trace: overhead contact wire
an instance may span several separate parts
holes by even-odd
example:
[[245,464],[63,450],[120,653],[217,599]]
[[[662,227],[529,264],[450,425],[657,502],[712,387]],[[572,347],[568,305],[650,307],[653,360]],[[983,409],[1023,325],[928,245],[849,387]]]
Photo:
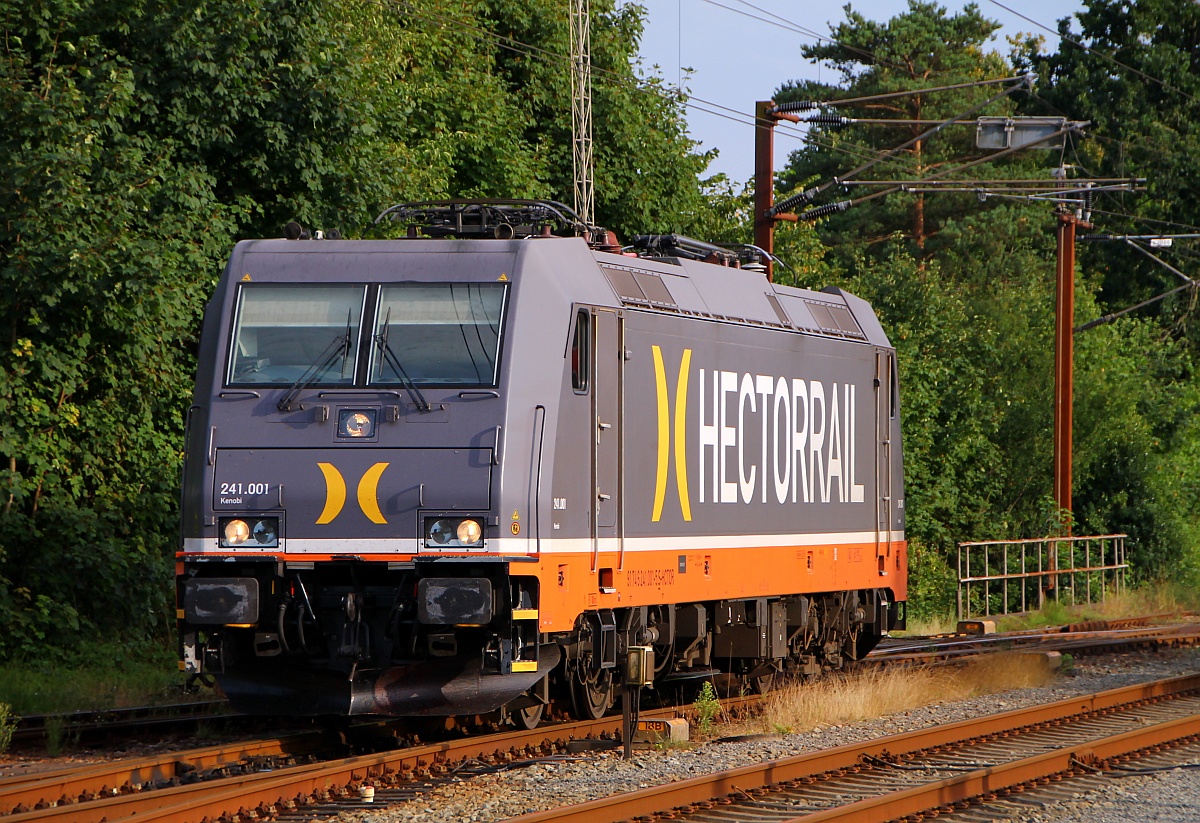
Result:
[[[901,145],[888,150],[882,155],[861,165],[844,175],[835,178],[807,191],[790,197],[768,210],[768,215],[773,217],[782,212],[789,210],[800,202],[808,202],[831,187],[870,168],[921,141],[938,133],[947,127],[975,113],[1022,88],[1027,83],[1027,78],[1019,78],[1026,82],[1017,83],[988,99],[912,138]],[[988,84],[994,81],[983,81]]]

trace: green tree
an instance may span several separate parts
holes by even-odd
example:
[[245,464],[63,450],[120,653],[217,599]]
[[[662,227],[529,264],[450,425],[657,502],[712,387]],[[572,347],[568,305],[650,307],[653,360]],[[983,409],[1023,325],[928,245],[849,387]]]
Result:
[[[0,0],[3,50],[0,54],[0,303],[5,329],[0,358],[0,658],[97,636],[141,637],[168,628],[183,415],[189,400],[200,313],[232,244],[239,237],[276,235],[287,219],[357,235],[381,209],[398,201],[459,196],[566,198],[571,189],[565,9],[556,4],[484,0],[453,8],[427,0],[408,2],[301,0]],[[681,98],[639,90],[632,63],[643,17],[639,7],[593,3],[600,220],[620,230],[678,227],[706,207],[696,177],[703,165],[683,127]]]
[[[1069,113],[1072,118],[1089,120],[1092,139],[1071,158],[1089,174],[1100,177],[1146,177],[1145,193],[1109,194],[1097,197],[1094,231],[1122,234],[1190,233],[1200,221],[1194,195],[1200,180],[1200,5],[1151,0],[1135,3],[1089,0],[1078,16],[1078,32],[1067,19],[1060,22],[1061,43],[1056,53],[1041,56],[1027,43],[1019,57],[1049,81],[1044,95],[1027,103],[1030,113]],[[1093,461],[1075,466],[1083,502],[1079,515],[1088,523],[1104,522],[1136,535],[1152,570],[1196,568],[1198,520],[1187,496],[1195,490],[1200,467],[1197,457],[1196,357],[1200,354],[1200,333],[1194,320],[1198,294],[1194,289],[1136,312],[1114,329],[1096,328],[1080,334],[1077,361],[1092,369],[1086,381],[1075,383],[1088,399],[1077,418],[1077,438],[1095,442]],[[1090,243],[1082,245],[1080,261],[1097,288],[1098,314],[1118,311],[1180,284],[1177,276],[1123,243]],[[1183,240],[1176,248],[1154,251],[1194,278],[1199,274]]]
[[[1051,492],[1054,217],[1046,205],[944,194],[919,199],[895,194],[817,223],[817,233],[830,248],[824,275],[842,270],[840,285],[873,302],[899,353],[905,442],[908,530],[926,569],[945,569],[955,541],[1043,535],[1055,529]],[[1198,484],[1193,356],[1173,331],[1132,319],[1080,333],[1076,347],[1075,512],[1080,533],[1129,532],[1133,558],[1141,572],[1193,568],[1197,517],[1179,501]],[[833,29],[833,42],[805,49],[806,57],[829,61],[842,73],[841,85],[788,84],[776,100],[852,98],[1019,73],[983,45],[995,26],[970,5],[954,17],[935,4],[912,1],[907,12],[879,25],[847,9],[847,22]],[[786,193],[840,175],[873,155],[913,137],[926,127],[865,124],[839,130],[815,129],[782,175]],[[912,179],[977,157],[970,130],[949,129],[869,171],[871,179]],[[993,87],[937,95],[914,95],[837,110],[850,116],[943,119],[993,95]],[[1086,256],[1076,292],[1078,323],[1107,312],[1113,267],[1091,267]],[[1046,155],[1032,152],[972,168],[964,177],[1043,177]],[[1015,104],[1007,101],[986,114],[1013,113]],[[1058,100],[1059,88],[1040,89],[1039,98]],[[922,588],[921,602],[936,604],[937,594]],[[1083,173],[1101,174],[1097,167],[1080,163]],[[1018,52],[1018,70],[1033,59]],[[1071,119],[1086,119],[1087,114],[1067,109]],[[1082,97],[1077,88],[1060,100]]]
[[[831,28],[831,40],[802,48],[804,58],[829,64],[842,76],[840,85],[807,82],[783,84],[774,95],[777,103],[868,97],[1008,77],[1014,73],[1001,56],[984,46],[1000,24],[984,17],[974,3],[952,16],[938,3],[910,0],[908,10],[885,23],[876,23],[845,5],[846,21]],[[811,126],[804,146],[792,154],[780,180],[786,193],[839,178],[885,151],[914,140],[940,121],[960,115],[999,94],[999,86],[980,86],[949,91],[876,99],[829,109],[834,114],[858,119],[922,121],[895,125],[876,122],[846,126]],[[951,198],[898,194],[827,219],[820,231],[830,244],[839,248],[838,259],[844,266],[852,263],[856,249],[878,247],[881,255],[898,230],[909,236],[913,252],[919,255],[947,218],[959,212],[962,204]],[[878,180],[912,180],[948,170],[980,154],[973,149],[974,129],[952,125],[935,136],[920,140],[855,178]],[[856,198],[880,189],[864,188],[832,189],[823,200]],[[1010,114],[1014,103],[1004,97],[979,112],[991,115]]]
[[123,123],[140,104],[131,63],[70,23],[88,10],[76,4],[7,4],[3,11],[7,48],[0,64],[0,104],[6,114],[0,133],[0,271],[5,337],[0,356],[0,535],[0,655],[77,640],[70,631],[123,626],[142,633],[162,624],[169,592],[163,537],[171,532],[179,449],[180,413],[190,379],[187,351],[216,260],[231,229],[230,211],[217,202],[213,177],[176,161],[173,144],[124,131]]

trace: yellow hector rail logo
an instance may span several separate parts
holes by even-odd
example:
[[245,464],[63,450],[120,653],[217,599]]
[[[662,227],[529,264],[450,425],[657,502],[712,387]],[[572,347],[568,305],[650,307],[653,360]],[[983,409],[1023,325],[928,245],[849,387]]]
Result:
[[[665,503],[671,446],[670,416],[666,372],[660,347],[655,344],[652,348],[656,382],[658,433],[657,470],[652,522],[660,522]],[[674,446],[676,486],[683,519],[690,522],[692,518],[687,482],[686,451],[686,412],[688,379],[692,349],[684,349],[676,381],[674,427]]]
[[[358,484],[357,497],[360,509],[371,522],[383,525],[387,523],[380,509],[378,501],[378,484],[381,476],[390,464],[386,462],[379,462],[371,466],[363,475]],[[346,499],[346,485],[343,477],[336,467],[329,463],[319,462],[318,466],[325,479],[327,496],[324,508],[316,521],[316,525],[326,525],[336,519],[343,509]]]

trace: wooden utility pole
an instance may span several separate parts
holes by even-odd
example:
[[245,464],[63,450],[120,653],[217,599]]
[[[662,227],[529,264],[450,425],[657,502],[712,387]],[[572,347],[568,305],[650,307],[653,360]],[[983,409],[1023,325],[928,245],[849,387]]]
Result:
[[[1067,205],[1061,205],[1057,210],[1057,252],[1055,326],[1055,373],[1053,489],[1056,504],[1060,511],[1072,512],[1073,388],[1074,277],[1076,226],[1091,227]],[[1069,535],[1071,526],[1069,518],[1064,525]]]
[[[775,218],[768,213],[774,204],[773,191],[773,165],[774,131],[777,120],[770,112],[774,107],[774,101],[757,101],[755,119],[755,183],[754,206],[754,230],[755,244],[770,255],[774,254],[773,242]],[[773,260],[768,256],[765,262],[767,279],[773,282]]]

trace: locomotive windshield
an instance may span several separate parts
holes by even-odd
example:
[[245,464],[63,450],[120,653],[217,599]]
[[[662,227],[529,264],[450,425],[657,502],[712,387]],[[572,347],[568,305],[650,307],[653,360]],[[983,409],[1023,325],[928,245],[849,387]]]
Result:
[[410,283],[382,286],[375,318],[375,341],[370,376],[373,385],[463,386],[496,386],[501,326],[506,290],[502,284],[448,283]]
[[228,384],[237,385],[291,384],[313,371],[307,382],[312,385],[353,385],[364,296],[364,286],[320,286],[244,284],[240,290],[240,298],[233,338],[233,346]]
[[[258,386],[297,384],[301,386],[353,386],[365,376],[370,385],[416,387],[495,387],[506,287],[502,284],[452,283],[409,283],[377,286],[353,285],[247,284],[240,286],[227,385]],[[360,370],[360,351],[369,362]]]

